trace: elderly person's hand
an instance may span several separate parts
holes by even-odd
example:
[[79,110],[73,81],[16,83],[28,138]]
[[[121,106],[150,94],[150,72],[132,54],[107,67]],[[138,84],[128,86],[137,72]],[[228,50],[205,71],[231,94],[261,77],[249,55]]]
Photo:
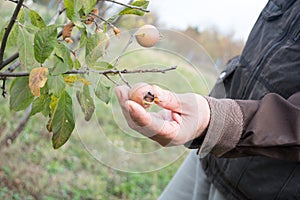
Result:
[[157,142],[163,146],[181,145],[198,137],[205,131],[208,126],[210,118],[210,109],[207,101],[203,96],[192,93],[178,94],[165,90],[164,90],[157,86],[152,86],[157,101],[154,101],[163,109],[158,112],[148,112],[139,104],[131,100],[130,99],[130,88],[126,86],[118,86],[115,90],[124,115],[130,128],[135,130]]

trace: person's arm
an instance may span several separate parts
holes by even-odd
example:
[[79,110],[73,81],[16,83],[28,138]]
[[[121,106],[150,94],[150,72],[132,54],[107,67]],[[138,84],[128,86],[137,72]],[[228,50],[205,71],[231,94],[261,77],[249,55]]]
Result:
[[159,113],[149,112],[135,102],[129,100],[129,88],[125,86],[120,86],[115,88],[123,113],[129,126],[135,130],[164,146],[180,145],[184,144],[187,146],[191,145],[191,140],[193,146],[199,148],[199,153],[200,157],[206,156],[209,152],[220,157],[239,157],[251,155],[261,155],[281,159],[296,161],[300,161],[300,92],[296,93],[286,100],[275,94],[268,94],[261,100],[252,101],[248,100],[217,99],[210,97],[205,97],[193,93],[177,94],[154,86],[159,100],[158,105],[163,108]]
[[273,93],[267,94],[263,99],[258,101],[252,100],[244,100],[216,99],[207,97],[210,106],[211,114],[211,118],[206,135],[199,151],[201,158],[210,152],[219,157],[238,157],[250,155],[261,155],[274,158],[295,161],[300,161],[300,91],[286,100],[279,96]]

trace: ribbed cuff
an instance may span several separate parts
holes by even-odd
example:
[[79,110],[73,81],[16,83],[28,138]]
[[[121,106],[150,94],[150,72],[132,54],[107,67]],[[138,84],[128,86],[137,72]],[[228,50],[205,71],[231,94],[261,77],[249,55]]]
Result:
[[234,148],[237,144],[242,134],[243,126],[243,115],[240,107],[234,100],[228,99],[217,99],[210,97],[205,97],[209,103],[211,116],[209,126],[206,135],[202,144],[198,152],[201,159],[207,155],[207,154],[212,153],[219,157]]

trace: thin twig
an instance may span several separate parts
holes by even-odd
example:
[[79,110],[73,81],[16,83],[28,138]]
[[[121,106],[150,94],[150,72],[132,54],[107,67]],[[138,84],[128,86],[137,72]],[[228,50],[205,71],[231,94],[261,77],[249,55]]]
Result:
[[11,56],[2,62],[2,66],[5,66],[9,64],[19,57],[19,53],[17,52],[15,53]]
[[121,5],[128,8],[135,9],[145,12],[150,12],[150,11],[141,7],[130,5],[120,2],[113,0],[103,0],[101,1],[105,1]]
[[[9,1],[17,4],[19,1],[17,0],[7,0]],[[28,9],[30,8],[26,5],[24,4],[23,4],[22,5],[22,6]]]
[[7,93],[5,85],[6,85],[6,78],[5,78],[1,81],[3,81],[1,89],[2,89],[2,95],[4,99],[6,97],[6,93]]
[[107,74],[103,74],[105,77],[117,86],[119,86],[119,83],[118,83],[109,77]]
[[101,16],[97,15],[93,13],[90,13],[90,15],[94,16],[102,21],[106,23],[112,28],[116,27],[112,24],[112,23],[105,19]]
[[10,72],[11,73],[17,68],[20,66],[20,61],[19,60],[17,61],[11,65],[10,64],[9,68],[6,68],[8,69],[4,71],[6,72]]
[[[174,70],[178,67],[176,66],[172,66],[167,68],[161,69],[157,68],[151,69],[139,69],[129,70],[125,69],[119,70],[114,69],[106,70],[71,70],[64,73],[65,74],[88,74],[91,72],[104,75],[109,75],[107,74],[114,75],[119,75],[119,73],[124,74],[144,73],[164,73],[168,71]],[[13,73],[5,72],[0,72],[0,80],[2,77],[2,79],[6,77],[20,77],[29,76],[29,72],[17,72]]]
[[66,10],[64,6],[64,1],[61,1],[59,4],[58,9],[56,13],[52,19],[51,20],[49,24],[50,25],[55,24],[59,16]]
[[124,83],[130,88],[131,88],[131,85],[129,83],[124,77],[120,71],[119,70],[119,74],[118,72],[119,76]]
[[118,64],[120,60],[120,59],[124,54],[130,45],[133,41],[133,35],[131,35],[126,45],[123,49],[120,55],[117,57],[113,66],[116,67]]
[[[19,53],[18,52],[14,54],[8,58],[6,60],[2,61],[2,65],[0,61],[0,70],[2,69],[13,61],[19,57]],[[52,18],[50,23],[48,24],[54,24],[56,21],[59,15],[60,16],[65,10],[64,5],[62,0],[59,5],[59,8],[54,17]],[[61,30],[58,34],[58,38],[62,35],[62,31]]]
[[9,23],[6,29],[5,30],[2,41],[0,51],[0,70],[5,67],[1,64],[3,63],[3,58],[7,42],[8,38],[9,35],[12,29],[16,19],[17,19],[18,14],[23,4],[24,0],[19,0],[16,7],[12,17],[11,18]]

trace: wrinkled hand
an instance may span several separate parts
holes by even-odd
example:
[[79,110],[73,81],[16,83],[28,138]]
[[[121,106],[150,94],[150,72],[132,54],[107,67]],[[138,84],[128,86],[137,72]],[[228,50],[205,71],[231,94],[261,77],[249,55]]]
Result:
[[126,86],[118,86],[115,90],[124,115],[130,128],[135,130],[157,142],[163,146],[168,146],[181,145],[200,136],[208,126],[210,118],[210,110],[206,99],[200,95],[194,94],[195,93],[178,94],[162,89],[157,86],[153,86],[157,97],[160,101],[156,102],[163,109],[158,112],[148,112],[139,104],[133,101],[129,100],[129,94],[130,88]]

